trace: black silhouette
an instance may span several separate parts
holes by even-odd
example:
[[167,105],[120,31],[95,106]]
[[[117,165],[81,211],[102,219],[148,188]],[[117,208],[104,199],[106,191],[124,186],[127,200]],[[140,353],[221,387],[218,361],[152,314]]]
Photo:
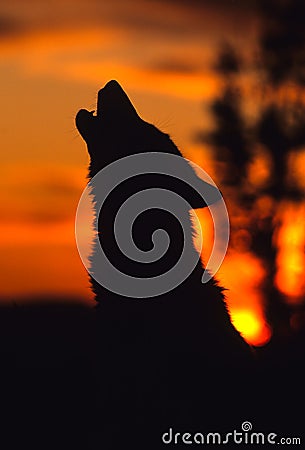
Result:
[[[141,299],[128,299],[108,291],[91,278],[91,282],[98,304],[98,344],[100,351],[99,410],[97,427],[106,448],[162,448],[161,436],[170,426],[193,429],[197,427],[227,429],[239,423],[245,412],[244,395],[237,395],[237,388],[241,393],[248,382],[247,377],[252,360],[251,350],[231,323],[225,304],[223,290],[213,278],[206,284],[201,284],[202,266],[199,261],[194,271],[182,284],[171,291],[155,298]],[[81,109],[76,118],[77,127],[87,144],[91,160],[89,173],[91,178],[108,164],[123,157],[140,152],[166,152],[183,157],[169,137],[139,117],[124,91],[116,81],[111,81],[98,93],[97,115]],[[205,206],[187,186],[182,186],[170,177],[165,179],[154,174],[135,177],[119,186],[104,204],[99,217],[99,241],[108,257],[119,270],[145,277],[162,273],[175,263],[183,244],[183,236],[176,222],[162,211],[157,210],[149,211],[133,229],[134,240],[141,249],[148,250],[152,247],[151,234],[157,228],[166,229],[174,243],[169,248],[167,257],[154,265],[139,265],[123,257],[117,248],[113,231],[114,216],[122,202],[135,192],[148,188],[161,186],[175,191],[181,196],[185,195],[193,208]],[[97,271],[96,259],[97,241],[92,256],[92,267]],[[188,232],[191,237],[193,231],[188,209],[184,214],[188,216]],[[94,203],[100,205],[99,193],[94,189]],[[192,170],[186,161],[185,170]]]

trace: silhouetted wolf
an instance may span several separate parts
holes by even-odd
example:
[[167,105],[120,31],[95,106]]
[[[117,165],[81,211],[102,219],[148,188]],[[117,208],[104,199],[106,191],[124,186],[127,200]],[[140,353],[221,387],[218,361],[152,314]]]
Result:
[[[251,360],[251,351],[232,324],[224,301],[223,290],[213,278],[206,285],[201,282],[203,268],[200,259],[187,279],[171,290],[161,295],[143,299],[132,298],[107,290],[91,277],[92,287],[98,303],[100,338],[100,393],[99,400],[102,417],[99,423],[103,430],[104,448],[158,448],[162,445],[161,436],[169,427],[180,427],[182,433],[187,427],[199,427],[208,431],[240,425],[235,421],[244,418],[244,410],[234,415],[234,405],[245,396],[238,396],[237,389],[241,391],[245,373],[243,369]],[[193,231],[189,208],[201,208],[207,205],[196,192],[173,177],[168,177],[155,173],[146,173],[131,177],[115,188],[104,202],[99,214],[100,201],[98,188],[93,191],[98,217],[98,236],[92,255],[92,266],[97,274],[99,270],[97,255],[99,244],[112,264],[120,271],[139,278],[154,277],[166,272],[179,258],[183,246],[187,241],[190,254],[196,252],[192,243]],[[82,109],[78,113],[76,119],[77,128],[87,144],[91,160],[89,171],[90,179],[109,164],[127,156],[148,152],[157,152],[182,157],[180,152],[168,136],[140,118],[123,89],[116,81],[110,81],[98,92],[97,115]],[[170,190],[187,201],[190,207],[182,206],[181,214],[187,225],[184,236],[179,223],[167,211],[151,208],[136,219],[132,228],[134,243],[143,251],[149,251],[153,249],[152,234],[156,229],[166,229],[171,240],[166,254],[152,263],[133,261],[122,254],[115,240],[114,226],[117,212],[122,203],[139,192],[155,188]],[[186,172],[191,179],[198,177],[184,158]]]

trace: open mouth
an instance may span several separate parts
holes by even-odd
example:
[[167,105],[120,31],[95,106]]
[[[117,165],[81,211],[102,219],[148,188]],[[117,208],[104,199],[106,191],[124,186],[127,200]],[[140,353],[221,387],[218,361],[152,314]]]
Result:
[[135,109],[127,95],[117,81],[111,79],[103,88],[99,90],[97,100],[97,107],[96,111],[89,111],[85,109],[81,109],[76,116],[76,125],[78,130],[85,140],[87,139],[94,130],[98,122],[102,120],[105,122],[112,122],[120,120],[125,122],[129,122],[139,118],[139,117]]

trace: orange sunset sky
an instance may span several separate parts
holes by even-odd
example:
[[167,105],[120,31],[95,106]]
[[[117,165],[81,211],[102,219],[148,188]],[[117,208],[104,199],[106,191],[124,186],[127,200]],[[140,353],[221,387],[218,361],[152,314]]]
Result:
[[[70,298],[93,303],[86,272],[78,255],[74,235],[74,219],[79,198],[86,184],[88,158],[85,145],[75,129],[74,118],[79,108],[95,109],[96,91],[111,79],[117,79],[128,93],[142,117],[169,133],[184,155],[200,165],[213,176],[208,153],[202,144],[195,143],[194,133],[210,126],[211,120],[208,113],[208,102],[218,94],[219,83],[212,68],[218,46],[228,38],[245,57],[254,44],[257,34],[257,19],[251,7],[252,2],[193,1],[121,0],[104,1],[62,0],[43,1],[33,0],[11,0],[0,5],[1,167],[1,182],[0,244],[1,248],[0,293],[3,302],[19,302],[35,298]],[[261,344],[269,339],[270,331],[263,314],[263,303],[259,287],[265,272],[260,262],[247,252],[240,255],[230,252],[217,276],[229,290],[229,303],[236,325],[252,343]]]

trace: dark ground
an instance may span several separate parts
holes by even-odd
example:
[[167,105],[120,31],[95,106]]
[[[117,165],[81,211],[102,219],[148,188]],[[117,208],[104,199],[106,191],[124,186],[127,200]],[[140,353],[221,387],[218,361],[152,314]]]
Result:
[[[159,426],[162,422],[164,433],[173,424],[159,421],[150,407],[139,425],[132,417],[136,407],[136,394],[131,393],[129,400],[134,398],[134,404],[124,405],[124,393],[120,404],[119,388],[116,398],[118,404],[103,408],[103,393],[108,392],[108,388],[102,380],[104,359],[98,337],[100,326],[95,309],[75,303],[47,303],[45,300],[24,306],[2,307],[0,311],[0,355],[1,361],[0,384],[0,407],[2,413],[0,435],[0,450],[38,448],[42,450],[53,449],[136,449],[181,448],[176,444],[161,445],[159,432],[155,438],[149,434],[154,432],[154,421]],[[206,392],[203,397],[198,379],[202,376],[198,366],[188,360],[184,373],[179,364],[174,370],[180,371],[178,394],[182,392],[184,383],[193,394],[198,392],[198,398],[206,398],[208,405],[212,397],[209,392],[219,386],[219,390],[240,389],[236,395],[230,395],[225,399],[220,395],[224,403],[215,405],[215,409],[223,419],[222,410],[228,418],[228,431],[232,431],[233,422],[238,430],[244,420],[252,422],[253,431],[273,432],[285,437],[301,437],[304,445],[305,439],[304,410],[304,336],[300,333],[292,339],[277,343],[273,342],[258,351],[254,369],[238,387],[228,374],[220,372],[218,380],[210,381],[214,386],[207,386],[206,380],[202,382],[202,391]],[[115,357],[110,358],[114,377],[106,383],[119,383],[117,373],[123,365],[138,365],[139,361],[131,358],[118,349]],[[217,431],[217,414],[210,420],[206,409],[201,416],[201,426],[194,431],[208,432]],[[180,423],[181,433],[189,430]],[[235,411],[244,404],[245,410]],[[135,386],[131,380],[130,386],[133,390]],[[158,359],[158,347],[154,356]],[[157,397],[159,392],[153,392],[153,396]],[[225,402],[229,402],[230,408],[226,407]],[[194,444],[190,448],[201,446]],[[149,377],[153,380],[155,373]],[[174,385],[178,380],[172,379]]]

